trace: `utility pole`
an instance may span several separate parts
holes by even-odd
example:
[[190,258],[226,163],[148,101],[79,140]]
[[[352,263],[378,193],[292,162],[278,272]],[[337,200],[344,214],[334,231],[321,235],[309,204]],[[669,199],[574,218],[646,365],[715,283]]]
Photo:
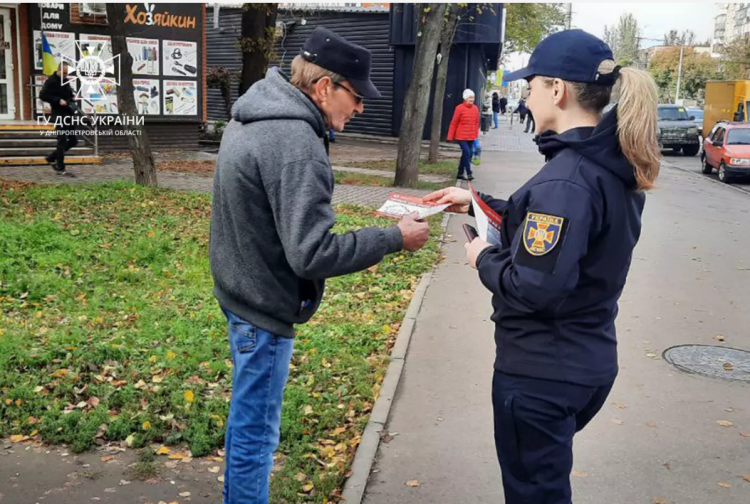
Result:
[[567,29],[570,30],[572,25],[572,3],[568,3],[567,23]]
[[681,81],[681,77],[683,62],[684,45],[681,45],[680,52],[680,58],[679,62],[678,71],[676,91],[675,100],[675,104],[678,104],[679,98]]

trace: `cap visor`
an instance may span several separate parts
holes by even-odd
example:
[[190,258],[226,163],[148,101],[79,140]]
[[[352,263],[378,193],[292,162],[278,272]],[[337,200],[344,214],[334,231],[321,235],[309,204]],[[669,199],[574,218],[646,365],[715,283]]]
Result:
[[504,75],[503,80],[507,82],[514,81],[522,79],[526,79],[535,74],[527,67]]
[[369,99],[375,99],[383,97],[371,80],[365,80],[347,79],[354,87],[359,94],[363,97]]

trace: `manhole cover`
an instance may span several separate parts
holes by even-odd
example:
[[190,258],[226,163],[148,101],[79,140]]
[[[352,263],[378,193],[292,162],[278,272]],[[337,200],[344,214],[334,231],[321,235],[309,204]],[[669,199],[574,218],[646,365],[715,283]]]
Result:
[[720,379],[737,381],[750,382],[750,352],[734,348],[705,345],[680,345],[665,350],[663,354],[664,359],[677,368],[683,371]]

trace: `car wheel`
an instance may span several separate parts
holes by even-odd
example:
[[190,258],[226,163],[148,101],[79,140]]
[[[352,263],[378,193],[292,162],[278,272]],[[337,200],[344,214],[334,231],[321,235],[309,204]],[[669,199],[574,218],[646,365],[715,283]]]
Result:
[[700,150],[700,146],[698,145],[687,145],[682,148],[682,151],[684,155],[689,156],[693,156],[697,155]]
[[718,173],[718,177],[720,181],[726,183],[730,183],[730,178],[727,172],[726,171],[726,166],[723,160],[720,164]]
[[702,164],[702,173],[705,174],[711,174],[713,170],[713,168],[708,162],[708,160],[704,152],[701,158]]

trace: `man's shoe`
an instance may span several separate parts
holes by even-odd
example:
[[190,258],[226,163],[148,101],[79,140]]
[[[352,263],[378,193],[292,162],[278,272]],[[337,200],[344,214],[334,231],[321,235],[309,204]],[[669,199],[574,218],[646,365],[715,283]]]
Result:
[[474,178],[473,174],[469,174],[467,178],[465,178],[465,180],[472,181],[473,181],[475,177]]
[[463,175],[458,175],[457,178],[457,180],[469,180]]

